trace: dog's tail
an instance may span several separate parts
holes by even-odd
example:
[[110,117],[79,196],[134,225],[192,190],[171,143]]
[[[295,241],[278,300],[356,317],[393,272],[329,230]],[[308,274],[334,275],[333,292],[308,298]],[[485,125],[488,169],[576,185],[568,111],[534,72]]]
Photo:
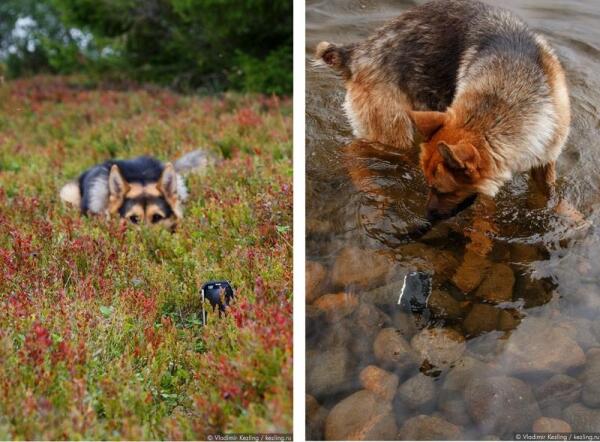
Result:
[[79,185],[75,180],[66,184],[61,188],[60,193],[60,198],[65,202],[70,204],[74,206],[79,206],[81,202],[81,194],[80,190]]
[[173,162],[174,169],[179,174],[183,175],[191,173],[201,173],[210,166],[216,163],[216,156],[207,150],[201,149],[197,149],[182,156]]
[[340,46],[324,41],[318,44],[315,51],[315,60],[317,64],[323,63],[331,68],[346,78],[349,78],[352,74],[350,66],[351,58],[354,46],[354,45]]

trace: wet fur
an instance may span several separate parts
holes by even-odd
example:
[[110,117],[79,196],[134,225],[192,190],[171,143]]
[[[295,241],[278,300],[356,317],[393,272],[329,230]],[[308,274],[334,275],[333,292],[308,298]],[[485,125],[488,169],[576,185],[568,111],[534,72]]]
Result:
[[345,82],[346,90],[345,110],[356,136],[403,148],[408,148],[419,134],[422,140],[421,165],[432,191],[428,207],[432,215],[448,215],[475,192],[493,196],[515,173],[530,170],[539,185],[551,195],[555,178],[554,165],[567,139],[570,122],[569,97],[564,73],[556,56],[546,41],[512,13],[474,0],[436,0],[407,11],[377,31],[367,41],[341,47],[325,42],[318,44],[316,57],[337,71]]

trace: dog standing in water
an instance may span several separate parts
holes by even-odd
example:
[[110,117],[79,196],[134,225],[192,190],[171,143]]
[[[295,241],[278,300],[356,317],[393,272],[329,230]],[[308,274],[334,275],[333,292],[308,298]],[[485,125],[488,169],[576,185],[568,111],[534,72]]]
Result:
[[525,23],[509,11],[474,0],[435,0],[404,12],[364,42],[342,46],[321,42],[316,49],[317,60],[331,67],[343,78],[347,92],[344,107],[355,136],[402,148],[411,147],[417,131],[422,138],[420,163],[430,189],[427,206],[428,218],[434,220],[452,216],[470,205],[478,194],[494,197],[500,188],[517,173],[529,170],[535,182],[548,198],[554,195],[555,163],[568,137],[570,121],[569,97],[564,72],[554,52],[544,38],[530,30]]

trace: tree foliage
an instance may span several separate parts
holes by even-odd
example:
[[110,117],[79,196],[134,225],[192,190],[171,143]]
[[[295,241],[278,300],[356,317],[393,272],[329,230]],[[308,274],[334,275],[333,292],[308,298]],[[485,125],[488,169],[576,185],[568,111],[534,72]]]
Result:
[[[0,47],[11,76],[19,76],[34,72],[45,71],[61,73],[78,71],[129,78],[138,81],[165,84],[182,90],[197,89],[215,91],[231,88],[248,91],[282,94],[291,94],[292,80],[292,2],[287,0],[43,0],[7,0],[0,7],[3,19],[0,24]],[[25,18],[35,24],[26,38],[14,36],[15,24]]]

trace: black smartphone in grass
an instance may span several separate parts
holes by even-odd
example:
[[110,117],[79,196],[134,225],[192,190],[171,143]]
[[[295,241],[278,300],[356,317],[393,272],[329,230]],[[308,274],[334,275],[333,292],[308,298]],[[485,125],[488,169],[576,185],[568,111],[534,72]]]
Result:
[[223,280],[221,281],[210,281],[204,284],[201,289],[201,299],[203,324],[207,323],[206,300],[210,303],[213,312],[218,309],[219,317],[224,313],[226,308],[234,297],[234,289],[228,281]]

